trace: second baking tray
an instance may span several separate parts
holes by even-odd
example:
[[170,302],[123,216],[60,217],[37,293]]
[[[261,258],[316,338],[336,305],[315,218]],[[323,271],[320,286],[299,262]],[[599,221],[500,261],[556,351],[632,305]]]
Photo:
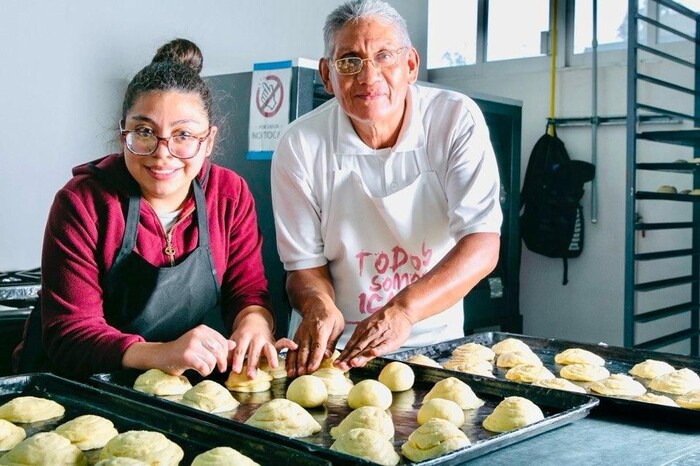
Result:
[[[462,338],[424,347],[414,348],[387,355],[391,359],[404,360],[415,354],[424,354],[442,364],[449,359],[453,350],[458,346],[472,342],[489,347],[507,338],[517,338],[527,344],[549,370],[557,376],[562,366],[554,362],[554,355],[568,348],[581,348],[593,352],[606,360],[605,366],[611,374],[620,373],[626,374],[634,365],[647,359],[663,360],[677,369],[686,367],[700,374],[700,359],[682,355],[629,348],[543,338],[503,332],[486,332],[470,335]],[[631,417],[652,418],[661,418],[667,421],[700,426],[700,411],[684,408],[659,405],[635,401],[628,398],[607,396],[590,393],[602,401],[598,410],[609,410]],[[498,379],[505,380],[507,369],[497,368],[494,363],[493,373]],[[648,390],[648,380],[637,378],[645,386]],[[673,398],[677,395],[663,394]]]
[[[81,415],[94,414],[109,419],[120,433],[130,430],[145,430],[161,432],[183,449],[185,456],[180,464],[189,465],[196,455],[215,447],[229,446],[263,465],[297,464],[311,466],[329,466],[329,462],[311,455],[235,431],[177,414],[152,405],[145,405],[112,393],[47,373],[36,373],[0,378],[0,405],[18,396],[33,396],[52,400],[65,407],[65,414],[61,417],[40,422],[20,424],[25,430],[28,437],[36,433],[50,431],[69,420]],[[91,450],[84,453],[91,465],[97,461],[100,450]]]
[[[596,399],[583,395],[557,391],[477,377],[422,366],[412,365],[417,381],[409,391],[393,393],[393,403],[389,410],[395,427],[394,446],[397,453],[408,437],[418,426],[416,416],[425,395],[437,381],[453,376],[467,383],[486,404],[480,408],[465,412],[467,420],[462,429],[471,441],[472,445],[447,455],[419,464],[426,465],[443,464],[448,465],[457,464],[563,425],[586,416],[597,403]],[[351,411],[347,404],[347,397],[331,397],[322,408],[307,409],[322,426],[322,431],[310,437],[294,439],[243,424],[261,404],[273,398],[284,397],[290,380],[286,378],[273,380],[271,389],[265,392],[249,394],[232,392],[241,404],[236,410],[220,415],[210,414],[179,404],[176,399],[161,398],[135,391],[132,387],[139,371],[122,371],[108,374],[99,374],[92,377],[91,382],[102,389],[199,419],[250,434],[288,446],[316,453],[330,460],[335,464],[372,464],[367,461],[329,450],[333,440],[330,435],[330,429],[340,423]],[[541,408],[545,416],[544,420],[517,430],[500,434],[491,433],[481,427],[482,421],[504,397],[517,395],[528,398]],[[355,382],[366,379],[376,379],[383,366],[391,361],[380,358],[370,362],[365,368],[351,370],[350,377]],[[187,375],[193,385],[202,380],[200,376],[188,372]],[[208,377],[220,383],[224,383],[224,375],[217,374]],[[403,455],[400,464],[411,464]]]

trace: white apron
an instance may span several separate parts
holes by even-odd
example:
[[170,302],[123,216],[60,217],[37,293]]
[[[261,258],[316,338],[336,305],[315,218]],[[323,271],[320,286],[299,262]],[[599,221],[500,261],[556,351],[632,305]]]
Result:
[[[324,254],[328,260],[335,293],[335,302],[345,318],[345,328],[337,346],[343,348],[355,329],[357,324],[381,308],[401,289],[421,277],[446,255],[455,243],[449,233],[449,220],[447,216],[447,201],[436,174],[429,166],[425,148],[416,149],[416,160],[421,173],[409,186],[383,197],[373,197],[358,174],[350,169],[354,155],[336,155],[333,185],[327,219],[324,225]],[[430,345],[442,341],[463,337],[463,305],[461,299],[451,308],[415,324],[404,346],[409,347]],[[290,323],[290,338],[296,331],[301,317],[295,310]]]

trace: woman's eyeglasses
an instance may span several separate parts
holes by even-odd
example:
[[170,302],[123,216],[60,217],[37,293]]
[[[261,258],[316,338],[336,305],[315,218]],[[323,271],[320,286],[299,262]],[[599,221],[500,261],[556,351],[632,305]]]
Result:
[[125,144],[129,151],[136,155],[143,156],[147,156],[152,154],[156,151],[160,141],[166,141],[166,145],[170,154],[179,159],[187,159],[192,158],[197,155],[202,144],[210,134],[211,126],[203,137],[199,137],[185,134],[173,134],[168,137],[161,137],[157,136],[151,131],[147,129],[123,130],[120,123],[121,134],[124,139]]

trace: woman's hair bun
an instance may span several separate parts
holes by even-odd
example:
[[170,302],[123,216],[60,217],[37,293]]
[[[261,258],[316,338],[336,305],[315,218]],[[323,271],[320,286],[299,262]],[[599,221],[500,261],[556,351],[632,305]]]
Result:
[[203,57],[200,49],[195,43],[187,39],[177,38],[161,46],[157,51],[151,63],[164,62],[171,62],[180,63],[192,69],[198,74],[201,72],[203,65]]

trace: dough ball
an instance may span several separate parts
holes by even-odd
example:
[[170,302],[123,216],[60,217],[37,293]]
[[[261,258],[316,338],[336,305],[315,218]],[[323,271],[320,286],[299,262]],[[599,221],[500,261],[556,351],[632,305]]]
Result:
[[497,405],[493,412],[485,418],[482,425],[486,429],[493,432],[507,432],[536,422],[544,419],[544,415],[538,406],[526,398],[515,396],[506,398]]
[[493,366],[489,361],[483,360],[479,360],[475,362],[463,362],[451,360],[448,360],[445,364],[444,368],[446,369],[488,377],[494,377],[491,371]]
[[694,389],[676,398],[676,403],[680,406],[684,408],[693,409],[697,410],[700,409],[700,389]]
[[677,188],[673,186],[669,185],[661,185],[657,188],[657,192],[662,193],[677,193]]
[[694,372],[687,368],[682,368],[684,369],[677,370],[653,379],[649,384],[649,388],[663,393],[678,394],[682,395],[692,390],[700,388],[700,377]]
[[521,352],[531,352],[530,348],[527,344],[520,340],[515,338],[507,338],[491,346],[491,348],[497,356],[503,353],[518,351]]
[[234,410],[241,404],[233,397],[230,391],[220,384],[211,380],[204,380],[183,394],[181,404],[203,411],[210,413],[220,413]]
[[436,418],[432,418],[412,432],[405,443],[401,447],[402,453],[410,460],[414,462],[419,462],[434,458],[467,446],[471,444],[470,440],[460,429],[450,422],[443,419]]
[[579,348],[571,348],[555,355],[555,362],[562,365],[575,364],[588,364],[598,366],[604,366],[605,360],[599,356],[587,350]]
[[470,355],[479,359],[491,361],[495,359],[495,354],[493,350],[480,344],[474,343],[466,343],[454,349],[451,356]]
[[66,438],[73,444],[83,451],[101,448],[111,439],[116,436],[118,432],[111,421],[103,417],[95,415],[84,415],[75,418],[55,428],[56,433]]
[[358,428],[363,428],[372,430],[377,432],[383,439],[390,440],[394,435],[395,430],[391,416],[384,410],[375,406],[364,406],[354,410],[343,419],[338,426],[331,428],[330,433],[332,438],[337,439],[344,434],[351,430]]
[[409,362],[416,364],[423,365],[431,367],[441,368],[442,367],[439,363],[432,359],[424,355],[420,354],[414,354],[404,361]]
[[217,447],[200,454],[193,460],[191,466],[218,466],[223,465],[246,466],[259,466],[259,464],[231,447]]
[[386,386],[378,381],[370,379],[366,379],[359,382],[348,392],[348,404],[353,410],[363,406],[375,406],[383,409],[387,409],[391,406],[392,400],[392,393]]
[[0,464],[9,465],[64,465],[87,466],[87,461],[81,450],[64,437],[52,432],[40,432],[22,441],[0,458]]
[[313,408],[323,405],[326,401],[328,397],[328,392],[325,384],[320,378],[310,375],[302,375],[291,382],[287,389],[286,394],[287,399],[296,403],[305,408]]
[[505,377],[508,380],[524,383],[531,383],[539,380],[556,378],[548,369],[541,365],[524,365],[518,365],[511,368],[506,372]]
[[334,368],[333,363],[340,355],[340,353],[338,350],[334,350],[334,352],[328,357],[324,357],[321,362],[319,368]]
[[417,418],[418,425],[423,425],[432,418],[436,418],[443,419],[453,424],[457,427],[461,427],[465,421],[464,411],[462,409],[458,404],[450,400],[437,398],[433,398],[425,402],[418,411]]
[[537,386],[579,393],[586,394],[586,390],[582,387],[573,383],[568,380],[561,378],[551,378],[549,379],[543,379],[537,380],[532,383],[533,386]]
[[590,382],[601,380],[610,376],[609,371],[602,366],[589,364],[577,363],[564,366],[560,371],[560,376],[568,380]]
[[456,367],[477,367],[482,368],[479,370],[485,370],[488,366],[489,370],[492,370],[493,366],[492,362],[481,358],[477,356],[468,354],[459,354],[451,356],[444,364],[444,368],[452,370]]
[[321,379],[326,386],[329,396],[347,396],[353,386],[352,381],[346,377],[343,371],[333,367],[321,368],[311,374],[312,375]]
[[322,429],[321,425],[303,408],[295,402],[282,398],[278,398],[270,401],[259,407],[255,412],[245,423],[249,425],[280,434],[293,438],[306,437],[318,432]]
[[640,396],[646,392],[646,388],[640,383],[635,380],[631,377],[624,374],[613,374],[607,378],[590,384],[589,389],[593,392],[604,395],[611,396],[628,396],[626,397]]
[[510,368],[519,365],[542,365],[542,363],[538,356],[529,350],[527,351],[521,351],[505,352],[500,354],[497,359],[497,366],[503,368]]
[[13,448],[27,437],[24,429],[11,423],[3,419],[0,419],[0,451],[6,451]]
[[383,384],[393,392],[399,392],[407,390],[413,387],[415,376],[413,370],[406,364],[394,361],[388,364],[382,369],[378,377],[378,381]]
[[131,458],[123,457],[117,457],[115,458],[110,458],[98,461],[94,466],[150,466],[150,464],[143,461]]
[[138,391],[159,396],[179,395],[183,394],[192,387],[190,383],[186,377],[181,375],[177,376],[168,374],[158,369],[151,369],[136,377],[133,388]]
[[140,460],[150,464],[162,466],[177,466],[184,456],[184,452],[180,446],[169,440],[166,436],[159,432],[151,431],[133,430],[119,434],[111,439],[104,447],[101,452],[99,458],[100,460],[118,457],[126,457]]
[[437,382],[424,398],[422,403],[426,403],[429,400],[437,398],[446,399],[455,402],[462,410],[475,409],[483,405],[484,401],[478,398],[470,387],[465,383],[454,377],[450,377]]
[[678,404],[673,400],[667,396],[655,394],[650,392],[646,392],[645,394],[633,398],[634,401],[638,401],[648,403],[663,405],[674,407],[678,407]]
[[269,390],[271,386],[270,382],[274,378],[266,372],[260,370],[256,371],[256,375],[253,379],[249,379],[247,375],[247,366],[244,365],[240,373],[230,372],[225,384],[228,389],[233,391],[247,393],[263,392]]
[[675,370],[673,366],[665,362],[651,359],[646,360],[637,364],[630,369],[629,374],[642,378],[651,379],[667,374]]
[[491,371],[493,369],[493,365],[490,361],[471,356],[458,356],[456,357],[452,357],[445,362],[444,367],[445,369],[455,370],[456,367],[479,367],[483,370]]
[[42,421],[62,416],[64,415],[65,411],[64,407],[55,401],[31,396],[19,396],[0,406],[0,419],[4,419],[11,422],[24,423],[29,423]]
[[277,359],[277,368],[272,368],[268,360],[264,357],[262,358],[258,368],[258,370],[261,370],[269,374],[274,379],[279,379],[287,377],[286,368],[286,360],[278,356]]
[[381,465],[389,466],[393,466],[399,463],[400,457],[393,448],[393,444],[388,440],[384,438],[377,432],[373,430],[364,428],[355,428],[341,435],[331,446],[331,450],[340,452],[374,462]]

